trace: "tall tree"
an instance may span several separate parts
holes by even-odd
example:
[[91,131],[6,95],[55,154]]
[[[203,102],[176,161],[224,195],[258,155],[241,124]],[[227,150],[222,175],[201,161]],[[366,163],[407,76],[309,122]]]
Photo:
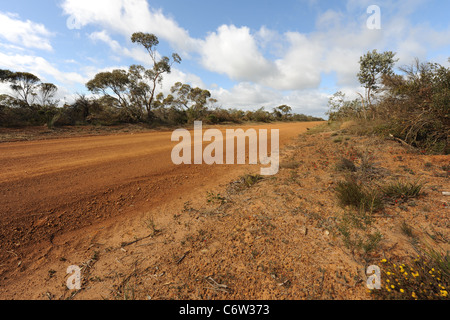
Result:
[[[130,81],[129,76],[127,72],[119,69],[120,70],[114,70],[111,72],[103,72],[99,73],[91,80],[86,84],[87,89],[94,93],[101,93],[105,96],[110,97],[117,101],[122,108],[127,108],[129,105],[129,87]],[[116,96],[111,96],[110,94],[111,90]]]
[[131,102],[142,111],[142,107],[146,110],[151,110],[150,99],[151,89],[149,84],[148,84],[150,80],[149,77],[150,76],[147,71],[143,66],[139,65],[133,65],[129,67],[130,90],[131,98]]
[[38,87],[38,97],[39,95],[38,101],[41,106],[56,106],[57,102],[54,98],[58,90],[57,86],[51,83],[41,83]]
[[394,59],[396,54],[391,51],[380,53],[379,54],[376,49],[371,52],[370,51],[366,54],[360,58],[360,71],[357,76],[360,82],[366,90],[366,99],[368,103],[369,107],[372,107],[372,102],[373,94],[379,90],[381,84],[381,80],[383,75],[392,75],[394,66],[398,59]]
[[274,109],[274,114],[276,118],[286,120],[291,116],[292,116],[292,109],[290,106],[286,105],[282,105]]
[[10,87],[15,92],[15,98],[22,102],[26,106],[30,107],[32,105],[37,94],[36,91],[38,88],[38,84],[40,83],[40,79],[36,76],[30,73],[26,72],[15,72],[7,74],[6,82],[7,81],[11,83]]
[[144,72],[145,76],[148,80],[149,90],[148,98],[148,102],[145,106],[147,110],[148,121],[152,120],[151,119],[151,109],[156,97],[157,86],[161,84],[163,79],[163,75],[167,73],[171,73],[171,68],[174,63],[181,63],[181,57],[176,53],[172,53],[172,60],[165,56],[158,60],[156,49],[159,43],[159,41],[156,35],[147,33],[137,32],[132,35],[131,40],[133,43],[137,43],[142,45],[146,49],[149,54],[153,65],[152,69],[147,70]]
[[190,99],[189,95],[190,95],[192,89],[190,85],[181,83],[182,82],[177,82],[172,86],[171,91],[172,95],[176,95],[174,97],[171,101],[173,105],[187,109],[189,109],[190,105]]
[[6,82],[10,80],[12,75],[14,75],[12,74],[14,73],[9,70],[4,69],[0,69],[0,82]]

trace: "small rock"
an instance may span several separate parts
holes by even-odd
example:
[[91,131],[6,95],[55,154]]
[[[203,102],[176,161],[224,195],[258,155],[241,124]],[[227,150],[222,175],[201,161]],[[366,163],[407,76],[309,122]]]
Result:
[[306,236],[308,232],[308,230],[306,226],[302,226],[304,227],[300,227],[300,232],[304,235]]

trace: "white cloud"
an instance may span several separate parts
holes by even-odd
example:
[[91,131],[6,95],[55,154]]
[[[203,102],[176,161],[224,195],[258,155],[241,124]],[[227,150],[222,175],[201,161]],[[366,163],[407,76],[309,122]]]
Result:
[[0,13],[0,38],[5,39],[15,45],[20,45],[29,48],[39,49],[49,51],[53,50],[49,39],[52,35],[52,33],[46,29],[44,25],[33,22],[29,20],[23,21],[19,19],[17,15]]
[[75,72],[61,72],[60,70],[45,59],[38,56],[14,54],[15,55],[8,55],[0,52],[0,68],[10,69],[12,71],[21,71],[33,73],[43,81],[47,81],[48,77],[52,77],[58,81],[68,84],[84,83],[86,82],[86,78]]
[[212,95],[219,100],[219,104],[224,108],[239,108],[245,110],[260,108],[264,106],[270,107],[274,100],[278,100],[282,98],[281,93],[261,85],[246,82],[239,83],[229,90],[221,88],[211,90]]
[[65,0],[61,5],[65,14],[75,19],[76,23],[81,27],[91,24],[100,26],[104,29],[111,30],[124,36],[129,39],[134,32],[141,32],[154,33],[160,38],[170,42],[176,49],[185,52],[190,52],[198,46],[197,40],[191,38],[186,30],[180,27],[174,20],[169,18],[160,10],[155,10],[150,8],[146,0]]
[[170,74],[165,74],[163,78],[162,87],[163,93],[167,96],[170,92],[171,87],[176,83],[179,82],[183,83],[188,84],[192,87],[206,88],[205,84],[200,77],[191,73],[186,73],[176,68],[172,68]]
[[[90,33],[89,38],[94,41],[101,41],[105,43],[110,47],[112,51],[120,56],[130,57],[137,61],[141,62],[143,66],[149,68],[153,67],[149,64],[150,58],[146,51],[138,47],[131,49],[121,46],[119,42],[111,38],[108,34],[106,30],[105,31]],[[194,87],[205,87],[205,85],[199,77],[193,74],[186,73],[172,66],[170,74],[164,74],[161,88],[164,94],[168,95],[172,86],[177,82],[187,83]],[[100,70],[94,67],[89,69],[88,74],[91,79],[99,72],[110,71],[114,69],[119,69],[128,70],[127,65],[122,67],[111,67]]]
[[[401,64],[408,64],[416,57],[426,61],[432,49],[441,50],[450,45],[450,29],[438,31],[428,26],[413,23],[409,15],[427,3],[423,0],[413,0],[407,4],[385,0],[380,0],[378,4],[382,10],[382,30],[370,30],[366,27],[367,7],[374,2],[370,0],[348,0],[340,10],[327,10],[316,17],[316,29],[310,33],[274,31],[262,25],[255,33],[245,26],[222,25],[202,39],[192,38],[187,30],[179,26],[177,22],[162,11],[151,8],[146,0],[64,0],[62,6],[64,13],[75,18],[81,26],[93,25],[100,30],[90,34],[90,39],[106,43],[114,54],[120,57],[130,57],[143,63],[148,60],[142,48],[123,45],[113,38],[119,33],[128,43],[132,33],[138,31],[153,33],[167,42],[185,58],[198,57],[198,61],[206,70],[225,75],[238,83],[228,91],[219,87],[212,90],[213,95],[226,105],[242,108],[266,105],[288,104],[316,112],[321,112],[326,109],[328,94],[320,93],[323,74],[336,75],[337,86],[354,93],[358,88],[357,74],[359,70],[359,58],[369,50],[396,51]],[[165,88],[177,81],[204,84],[198,77],[174,69],[172,74],[166,77]],[[310,6],[315,6],[317,0],[309,0]]]
[[294,113],[301,113],[318,117],[324,117],[325,119],[325,114],[328,110],[328,102],[330,95],[326,93],[321,92],[317,90],[303,90],[301,91],[294,91],[283,97],[276,105],[281,105],[285,104],[291,106]]
[[112,39],[109,35],[106,30],[98,32],[94,32],[89,35],[89,38],[94,41],[100,41],[106,44],[110,47],[112,51],[120,56],[130,57],[137,61],[138,61],[147,66],[150,61],[150,57],[146,51],[139,47],[133,47],[131,50],[125,47],[121,46],[118,41]]
[[250,33],[249,28],[245,27],[238,28],[233,25],[229,26],[223,25],[218,28],[217,32],[210,33],[206,38],[200,48],[200,53],[202,57],[202,64],[210,71],[228,75],[233,80],[258,82],[258,79],[266,77],[275,71],[273,64],[264,58],[260,51],[254,38]]
[[292,107],[295,113],[303,113],[316,116],[324,117],[327,110],[327,105],[330,95],[316,90],[296,90],[283,94],[279,91],[261,85],[245,82],[239,83],[229,90],[219,88],[211,90],[212,95],[219,100],[219,104],[224,108],[235,108],[243,110],[255,110],[264,107],[266,111],[271,112],[275,107],[286,104]]
[[323,52],[323,47],[318,43],[304,35],[297,32],[287,32],[285,36],[289,44],[286,54],[280,59],[276,60],[277,72],[263,81],[263,83],[279,90],[290,90],[316,88],[319,87],[321,80],[321,59]]
[[[110,33],[118,33],[128,38],[136,30],[153,33],[169,42],[174,47],[182,48],[188,54],[199,54],[201,66],[209,71],[225,75],[231,79],[240,82],[251,82],[279,90],[294,90],[318,88],[321,82],[321,73],[335,70],[344,83],[349,82],[350,74],[355,75],[356,60],[349,69],[349,60],[362,55],[358,47],[343,52],[338,49],[351,41],[352,37],[339,35],[342,43],[333,42],[330,46],[330,32],[339,32],[333,27],[311,35],[307,35],[296,32],[279,33],[262,26],[256,33],[252,33],[248,27],[237,27],[233,25],[222,25],[215,31],[208,34],[205,39],[194,39],[171,18],[166,17],[162,11],[150,8],[146,0],[98,0],[91,4],[91,0],[65,0],[62,5],[65,13],[75,18],[81,27],[90,24],[100,26],[103,30],[91,33],[90,39],[107,43],[115,54],[131,57],[140,62],[148,61],[144,52],[136,48],[131,50],[121,46],[118,41],[111,38]],[[341,24],[341,15],[330,11],[319,17],[319,20]],[[267,58],[270,53],[273,57],[271,59]],[[359,36],[360,40],[368,37]],[[336,53],[331,56],[330,51]]]

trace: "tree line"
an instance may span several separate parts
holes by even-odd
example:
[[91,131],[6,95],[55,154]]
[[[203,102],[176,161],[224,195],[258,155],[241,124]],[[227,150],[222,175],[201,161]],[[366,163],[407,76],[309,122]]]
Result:
[[179,82],[174,84],[166,97],[160,90],[164,75],[170,73],[174,64],[179,64],[183,61],[177,53],[173,53],[170,58],[165,56],[160,58],[155,50],[160,40],[153,34],[139,32],[132,34],[131,41],[142,46],[148,52],[151,69],[140,65],[131,65],[128,70],[119,69],[96,74],[94,78],[86,83],[86,87],[94,96],[79,95],[75,102],[59,108],[59,101],[55,98],[58,88],[54,84],[44,83],[36,76],[30,73],[0,70],[0,81],[10,85],[12,95],[4,94],[0,95],[0,126],[48,125],[48,127],[90,124],[101,125],[111,125],[129,123],[144,123],[152,125],[183,125],[199,120],[212,124],[231,122],[236,123],[247,121],[263,122],[282,121],[320,121],[324,119],[300,114],[294,114],[290,106],[284,105],[274,108],[271,113],[263,108],[253,111],[245,111],[234,109],[226,109],[217,106],[217,100],[212,97],[210,91]]
[[394,69],[397,62],[396,53],[389,51],[380,53],[374,50],[369,52],[360,58],[360,71],[357,76],[359,81],[364,89],[365,94],[359,94],[359,98],[351,100],[347,99],[345,94],[340,91],[336,93],[330,98],[328,115],[330,121],[356,120],[365,133],[373,133],[391,137],[420,150],[432,153],[445,154],[450,154],[450,69],[437,63],[425,62],[416,59],[409,65],[398,67],[398,74]]

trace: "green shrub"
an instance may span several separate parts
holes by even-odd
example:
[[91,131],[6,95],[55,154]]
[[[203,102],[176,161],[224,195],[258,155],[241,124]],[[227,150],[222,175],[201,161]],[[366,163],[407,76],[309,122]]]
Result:
[[337,164],[336,165],[336,170],[341,171],[345,171],[356,172],[357,170],[357,168],[355,164],[350,160],[346,158],[341,158]]
[[402,199],[406,200],[420,196],[423,186],[421,183],[418,182],[412,183],[396,182],[388,185],[382,188],[384,196],[395,200]]
[[376,211],[382,208],[382,200],[380,194],[376,190],[372,190],[364,187],[360,185],[354,180],[345,181],[339,182],[335,190],[339,201],[342,206],[350,206],[360,210],[363,210],[371,212]]

